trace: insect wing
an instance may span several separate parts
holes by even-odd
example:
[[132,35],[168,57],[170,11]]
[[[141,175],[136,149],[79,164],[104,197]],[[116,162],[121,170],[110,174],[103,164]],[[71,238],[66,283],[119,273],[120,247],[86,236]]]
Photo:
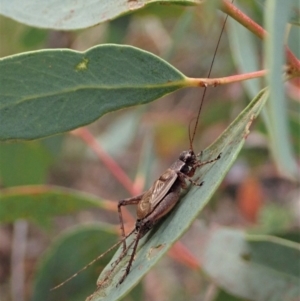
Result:
[[164,173],[162,174],[158,180],[156,180],[152,186],[144,195],[138,206],[137,214],[139,219],[143,218],[153,211],[154,209],[157,205],[165,196],[168,192],[171,187],[174,183],[177,178],[177,174],[174,170],[170,169],[169,169]]

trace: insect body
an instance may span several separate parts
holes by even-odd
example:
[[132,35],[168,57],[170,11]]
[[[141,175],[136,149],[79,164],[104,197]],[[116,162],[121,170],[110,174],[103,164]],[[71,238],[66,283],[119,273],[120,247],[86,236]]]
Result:
[[[201,186],[204,182],[196,182],[191,178],[194,174],[196,169],[206,164],[211,163],[219,159],[220,155],[216,158],[208,161],[202,162],[197,158],[201,156],[201,153],[196,156],[193,150],[188,150],[181,153],[178,160],[173,163],[154,183],[149,190],[138,196],[133,198],[130,198],[119,201],[118,208],[121,227],[123,238],[123,250],[119,258],[114,263],[110,272],[101,281],[97,283],[98,288],[101,288],[102,284],[109,278],[118,264],[128,253],[130,248],[133,247],[130,258],[124,273],[119,282],[119,284],[123,282],[126,277],[129,273],[132,265],[139,241],[144,235],[148,233],[159,220],[172,210],[175,205],[179,202],[182,189],[187,189],[187,181],[196,186]],[[121,207],[127,205],[137,205],[137,220],[135,226],[136,237],[127,247],[126,243],[126,237],[124,229],[124,225],[121,211]]]

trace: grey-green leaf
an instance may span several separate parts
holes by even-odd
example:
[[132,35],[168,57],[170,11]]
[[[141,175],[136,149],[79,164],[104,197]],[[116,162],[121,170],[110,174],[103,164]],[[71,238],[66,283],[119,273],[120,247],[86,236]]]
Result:
[[[87,264],[117,241],[117,234],[115,228],[102,225],[89,225],[83,226],[72,228],[62,234],[50,247],[41,259],[35,276],[35,281],[32,294],[32,301],[38,301],[42,300],[46,301],[63,300],[82,301],[87,295],[92,293],[95,287],[94,280],[100,268],[107,264],[112,255],[111,253],[108,254],[70,281],[58,289],[50,291],[50,289],[64,281],[75,273]],[[126,300],[141,300],[142,296],[142,291],[140,286],[138,297],[133,295]],[[65,297],[72,296],[72,298]]]
[[287,106],[287,102],[284,93],[283,77],[282,72],[282,67],[284,63],[284,45],[286,25],[295,2],[291,0],[285,1],[275,0],[268,0],[265,12],[265,17],[266,29],[269,33],[266,39],[265,52],[264,54],[267,67],[270,71],[267,77],[270,87],[270,101],[267,106],[267,107],[271,130],[270,135],[271,148],[277,165],[281,172],[290,177],[297,178],[298,173],[296,161],[291,145],[288,125]]
[[[96,291],[93,297],[90,301],[109,300],[118,300],[128,292],[147,272],[186,230],[208,202],[210,198],[219,185],[237,156],[249,132],[249,127],[254,119],[259,113],[265,102],[267,95],[266,91],[261,91],[258,95],[236,119],[220,137],[208,148],[204,151],[202,159],[205,160],[215,158],[222,152],[222,157],[216,162],[210,165],[206,165],[196,172],[195,178],[204,179],[204,184],[201,188],[192,186],[175,209],[146,236],[142,240],[130,273],[122,284],[116,287],[117,284],[124,271],[124,267],[128,259],[123,260],[113,274],[113,275],[100,290]],[[99,277],[100,282],[111,267],[110,263]],[[114,261],[119,253],[117,252],[113,259]]]
[[92,48],[82,53],[69,50],[48,50],[26,53],[5,58],[0,60],[0,118],[1,122],[0,133],[0,140],[22,139],[26,140],[39,138],[68,131],[85,125],[94,121],[105,113],[135,105],[147,103],[186,85],[186,77],[166,62],[151,53],[133,47],[108,44]]
[[24,1],[20,0],[15,0],[13,1],[2,1],[0,8],[0,13],[6,16],[25,24],[37,27],[48,28],[59,30],[74,30],[89,27],[115,18],[123,14],[131,12],[142,8],[148,4],[157,2],[162,3],[189,5],[194,5],[199,3],[199,0],[116,0],[112,1],[104,0],[100,0],[96,1],[92,0],[66,1],[61,1],[49,0],[45,1],[29,0]]
[[221,229],[215,231],[211,236],[208,241],[204,251],[203,267],[216,283],[234,295],[245,298],[252,301],[289,301],[298,300],[300,293],[300,245],[277,237],[258,235],[249,235],[237,230]]
[[36,222],[42,225],[49,219],[55,216],[69,214],[83,210],[94,208],[101,208],[105,207],[104,201],[86,193],[82,193],[74,190],[51,186],[41,185],[34,186],[24,186],[2,189],[0,195],[0,223],[6,223],[13,222],[19,219],[25,219]]

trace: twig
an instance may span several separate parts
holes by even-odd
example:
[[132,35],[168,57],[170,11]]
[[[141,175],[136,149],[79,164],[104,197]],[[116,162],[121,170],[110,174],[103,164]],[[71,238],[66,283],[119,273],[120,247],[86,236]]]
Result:
[[135,187],[134,183],[130,179],[119,165],[115,162],[113,158],[106,153],[98,142],[95,138],[90,132],[87,128],[78,128],[70,133],[82,139],[95,153],[107,168],[131,195],[136,195],[140,193]]
[[12,301],[24,301],[24,285],[25,281],[24,260],[26,252],[26,243],[27,239],[28,225],[27,221],[23,220],[19,220],[14,223],[12,246],[11,265],[11,291]]
[[227,84],[246,80],[255,78],[262,77],[267,73],[267,70],[262,70],[258,71],[248,73],[230,76],[219,78],[188,78],[187,80],[190,85],[191,86],[206,87],[211,86],[215,87],[215,86]]

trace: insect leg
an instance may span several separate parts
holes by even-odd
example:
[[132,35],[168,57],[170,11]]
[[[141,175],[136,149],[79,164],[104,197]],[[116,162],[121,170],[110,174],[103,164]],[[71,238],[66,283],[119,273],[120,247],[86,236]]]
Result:
[[[201,158],[203,154],[203,151],[202,150],[195,156]],[[200,158],[200,160],[201,160],[201,159]]]
[[62,286],[66,283],[68,282],[82,272],[92,265],[97,261],[103,257],[108,253],[114,249],[118,246],[125,240],[130,236],[133,234],[134,230],[133,230],[125,237],[124,238],[113,245],[107,250],[103,253],[98,256],[90,262],[80,270],[78,271],[74,274],[68,278],[63,282],[50,289],[50,291],[54,290]]
[[223,153],[220,153],[217,157],[211,160],[209,160],[202,162],[200,161],[196,163],[193,167],[194,168],[198,168],[204,165],[212,163],[220,159],[221,158],[221,154]]
[[[119,257],[113,262],[112,267],[105,276],[102,280],[97,282],[97,289],[99,289],[104,285],[106,281],[110,279],[114,271],[118,265],[123,259],[127,254],[129,250],[134,244],[136,241],[136,237],[128,246],[125,250],[123,250]],[[132,231],[131,234],[133,233]]]
[[[164,216],[173,209],[174,206],[176,205],[180,198],[181,186],[179,182],[179,186],[175,181],[175,185],[171,188],[169,192],[163,199],[148,216],[138,222],[137,221],[137,226],[141,229],[142,235],[143,236],[150,230],[151,230],[156,223]],[[181,179],[177,179],[176,181],[180,181],[181,183]]]
[[[201,159],[193,165],[189,172],[187,174],[183,174],[179,176],[184,177],[194,185],[197,186],[202,186],[204,182],[203,181],[199,183],[191,179],[191,177],[193,177],[195,173],[196,169],[204,165],[212,163],[220,159],[221,157],[221,152],[217,157],[211,160],[201,162]],[[202,150],[200,153],[195,156],[200,157],[201,157],[203,153]]]
[[[123,206],[131,205],[135,205],[139,203],[142,198],[144,194],[143,192],[142,194],[135,197],[124,199],[119,201],[118,204],[118,210],[120,225],[121,230],[121,234],[123,238],[126,236],[125,231],[123,218],[121,208]],[[126,240],[124,240],[123,243],[123,252],[126,248]]]
[[193,180],[191,177],[194,173],[196,168],[195,167],[192,171],[192,175],[190,175],[190,173],[187,175],[181,172],[178,172],[178,175],[182,183],[182,188],[186,188],[186,185],[185,180],[187,180],[192,184],[195,186],[202,186],[204,182],[203,181],[199,183]]
[[[131,253],[129,261],[126,268],[125,272],[119,281],[119,284],[121,284],[125,279],[129,273],[135,256],[137,248],[139,241],[142,236],[141,228],[137,233],[137,235],[134,241],[132,253]],[[132,246],[132,243],[131,243],[127,250]]]
[[119,282],[121,284],[129,273],[135,256],[139,241],[142,237],[152,229],[156,222],[157,222],[170,211],[171,211],[178,201],[179,201],[180,197],[181,185],[174,185],[175,188],[168,193],[165,197],[149,215],[145,218],[137,222],[136,228],[138,229],[137,235],[134,244],[132,253],[124,274]]

